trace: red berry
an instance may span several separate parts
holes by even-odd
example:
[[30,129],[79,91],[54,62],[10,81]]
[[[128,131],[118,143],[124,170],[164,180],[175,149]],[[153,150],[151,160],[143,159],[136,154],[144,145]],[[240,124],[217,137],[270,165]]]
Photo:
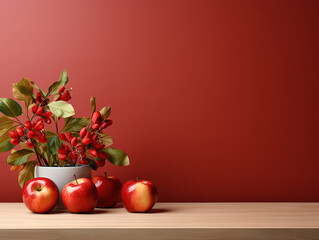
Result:
[[48,124],[52,124],[50,123],[52,122],[50,118],[45,118],[45,122]]
[[95,141],[96,143],[98,139],[96,134],[92,136],[92,140],[93,144]]
[[103,129],[107,127],[107,123],[105,122],[103,122],[99,127],[99,129]]
[[67,154],[59,154],[59,158],[61,161],[65,161],[67,157]]
[[87,145],[91,143],[91,139],[87,137],[86,137],[82,139],[82,143],[85,145]]
[[34,130],[39,131],[40,131],[44,128],[44,124],[40,122],[39,122],[34,126]]
[[100,125],[98,124],[93,124],[92,127],[93,131],[94,130],[100,129],[99,128]]
[[41,118],[37,120],[36,123],[37,124],[44,123],[44,120]]
[[35,132],[31,130],[31,132],[30,130],[27,134],[28,138],[35,138],[36,137],[36,133]]
[[65,86],[61,86],[63,87],[60,87],[59,91],[59,95],[61,95],[65,90]]
[[82,128],[79,134],[82,139],[86,134],[87,132],[87,128],[85,127],[83,128]]
[[59,154],[67,154],[70,152],[66,150],[63,146],[64,145],[61,145],[58,151]]
[[76,156],[76,151],[72,151],[70,154],[70,158],[74,161],[76,159],[77,155]]
[[46,143],[47,141],[47,139],[45,134],[40,134],[42,135],[37,136],[37,140],[41,143]]
[[66,91],[66,93],[65,91],[61,97],[61,100],[66,101],[70,100],[71,98],[69,91]]
[[36,113],[38,106],[39,105],[34,105],[31,109],[33,113]]
[[92,156],[96,158],[97,156],[98,158],[98,154],[96,150],[92,149],[88,149],[88,153]]
[[91,132],[86,132],[88,133],[84,136],[87,138],[90,138],[91,140],[93,133]]
[[33,148],[34,146],[34,144],[32,140],[30,139],[29,138],[26,142],[26,144],[29,148]]
[[95,111],[92,116],[92,122],[93,124],[98,123],[98,119],[99,120],[101,116],[100,112],[96,111]]
[[72,140],[73,136],[71,132],[67,132],[66,135],[67,140],[70,141]]
[[10,140],[10,143],[14,145],[18,145],[20,143],[20,139],[16,138],[14,138]]
[[60,139],[60,140],[67,141],[66,135],[63,133],[59,133],[58,135]]
[[76,146],[77,142],[78,142],[78,138],[74,137],[71,139],[71,144],[72,146]]
[[42,116],[44,109],[43,107],[39,107],[36,111],[36,115],[41,116]]
[[16,132],[21,136],[24,136],[25,135],[25,131],[24,128],[23,128],[20,126],[16,128]]
[[52,116],[52,112],[50,111],[46,111],[43,115],[44,117],[49,118]]
[[96,149],[100,150],[104,148],[106,146],[104,144],[100,143],[93,143],[93,147]]
[[77,148],[81,148],[81,149],[85,147],[80,143],[79,143],[75,146],[76,150]]
[[107,153],[100,151],[102,152],[98,152],[98,158],[102,160],[108,159],[106,158],[108,157]]
[[108,127],[112,125],[113,123],[113,121],[111,120],[106,120],[105,123],[106,123],[106,127]]
[[37,102],[40,103],[42,102],[42,97],[40,92],[37,92],[36,99]]
[[31,130],[32,129],[32,125],[30,121],[26,121],[25,124],[26,125],[24,125],[27,130]]
[[9,137],[12,138],[20,138],[20,136],[14,131],[9,131]]
[[81,165],[84,165],[85,163],[86,162],[82,159],[77,162]]
[[103,167],[105,164],[105,160],[99,160],[97,161],[96,162],[97,166],[99,167]]

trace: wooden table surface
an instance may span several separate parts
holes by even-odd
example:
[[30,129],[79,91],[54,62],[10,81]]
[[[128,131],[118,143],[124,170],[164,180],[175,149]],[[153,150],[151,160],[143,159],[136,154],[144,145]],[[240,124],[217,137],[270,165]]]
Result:
[[33,214],[21,203],[0,203],[0,239],[113,239],[189,239],[253,239],[288,239],[319,239],[319,203],[157,203],[151,213],[144,214],[140,213],[130,214],[121,206],[111,209],[97,209],[91,214],[72,214],[65,211],[57,210],[49,214]]

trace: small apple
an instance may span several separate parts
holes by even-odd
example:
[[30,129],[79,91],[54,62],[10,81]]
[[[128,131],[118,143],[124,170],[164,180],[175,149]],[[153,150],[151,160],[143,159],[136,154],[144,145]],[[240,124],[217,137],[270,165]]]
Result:
[[139,180],[138,178],[135,180],[131,180],[125,183],[122,189],[121,195],[124,206],[129,212],[146,212],[152,209],[157,200],[157,191],[155,186],[152,182],[145,180]]
[[121,183],[116,177],[112,176],[106,176],[106,172],[104,176],[97,176],[92,179],[92,180],[96,187],[98,192],[98,198],[97,207],[114,207],[119,200],[120,198],[122,185]]
[[62,200],[65,206],[69,212],[76,213],[89,213],[93,211],[96,206],[98,198],[98,193],[96,188],[94,184],[91,180],[87,178],[83,178],[77,179],[74,174],[75,180],[69,183],[63,187],[61,195],[62,196]]
[[22,195],[23,201],[26,206],[31,212],[38,213],[46,213],[52,210],[56,205],[58,201],[59,193],[57,188],[54,182],[47,178],[40,177],[38,178],[34,178],[27,182],[23,188]]

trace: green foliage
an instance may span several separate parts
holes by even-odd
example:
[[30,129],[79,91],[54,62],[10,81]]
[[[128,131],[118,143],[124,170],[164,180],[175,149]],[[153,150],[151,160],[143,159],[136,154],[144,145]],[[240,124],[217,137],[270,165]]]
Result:
[[23,188],[26,183],[30,180],[34,178],[34,170],[36,162],[37,161],[30,161],[26,163],[24,169],[20,171],[18,178],[18,182],[21,188]]
[[63,126],[62,132],[79,132],[82,128],[86,126],[90,123],[90,119],[88,118],[79,118],[69,117],[64,119],[64,128]]
[[101,117],[104,119],[102,120],[106,120],[109,116],[111,113],[111,107],[109,106],[107,107],[103,107],[100,111]]
[[61,101],[55,101],[51,102],[47,105],[54,116],[58,117],[67,118],[74,115],[75,113],[74,109],[72,105],[64,101],[60,100]]
[[30,80],[25,78],[23,79],[17,83],[14,83],[12,87],[12,92],[15,99],[21,101],[25,102],[26,109],[35,101],[33,97],[33,85],[32,85]]
[[9,151],[14,148],[14,145],[10,143],[11,138],[9,136],[9,131],[14,130],[15,130],[16,126],[11,126],[11,127],[4,129],[0,131],[0,152],[5,152]]
[[92,116],[96,109],[96,103],[95,98],[93,95],[90,99],[91,109],[91,116]]
[[111,137],[106,133],[98,133],[99,141],[105,145],[107,147],[112,145],[113,143],[113,141]]
[[50,141],[51,138],[57,135],[56,133],[48,129],[44,130],[44,131],[48,141]]
[[91,159],[87,159],[89,160],[89,164],[93,170],[97,170],[98,167],[96,161],[95,161]]
[[33,86],[34,87],[39,91],[42,97],[45,97],[46,96],[46,92],[44,91],[40,88],[32,81],[31,82],[31,83]]
[[0,131],[5,130],[6,130],[12,126],[14,122],[14,121],[10,119],[5,116],[0,116]]
[[54,136],[49,140],[48,144],[48,148],[51,154],[57,154],[61,143],[60,144],[60,140],[58,136],[56,136],[58,135]]
[[31,156],[35,154],[36,153],[32,150],[26,149],[20,149],[22,150],[15,151],[10,154],[7,159],[7,164],[12,165],[21,165],[27,162]]
[[0,98],[0,111],[5,115],[9,117],[16,117],[21,115],[22,113],[22,109],[20,105],[15,101],[13,99],[7,98]]
[[65,86],[68,81],[67,71],[65,70],[63,70],[60,75],[60,76],[59,80],[53,83],[49,88],[47,96],[49,96],[53,94],[57,94],[59,90],[62,86]]
[[129,159],[125,152],[121,150],[113,148],[110,147],[102,150],[108,154],[108,156],[107,160],[111,163],[118,166],[128,166],[130,164]]

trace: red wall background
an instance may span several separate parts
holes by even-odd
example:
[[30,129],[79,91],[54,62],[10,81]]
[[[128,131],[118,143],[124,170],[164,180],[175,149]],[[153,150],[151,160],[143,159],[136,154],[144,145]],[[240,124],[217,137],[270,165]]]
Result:
[[[69,86],[73,87],[73,98],[71,102],[75,106],[77,117],[90,114],[89,98],[92,94],[97,97],[98,108],[108,104],[113,107],[112,118],[115,122],[109,133],[114,137],[114,146],[125,150],[130,156],[131,166],[122,168],[107,164],[106,169],[111,175],[117,175],[123,182],[136,176],[151,180],[158,186],[160,201],[319,201],[319,126],[318,101],[319,79],[318,69],[319,1],[258,1],[234,0],[218,1],[184,0],[150,1],[146,0],[122,1],[58,0],[0,1],[0,73],[1,78],[0,97],[12,97],[11,84],[27,77],[45,89],[57,79],[61,70],[67,67],[70,79]],[[21,191],[17,182],[17,173],[11,172],[5,162],[7,154],[1,153],[0,158],[0,201],[21,201]]]

